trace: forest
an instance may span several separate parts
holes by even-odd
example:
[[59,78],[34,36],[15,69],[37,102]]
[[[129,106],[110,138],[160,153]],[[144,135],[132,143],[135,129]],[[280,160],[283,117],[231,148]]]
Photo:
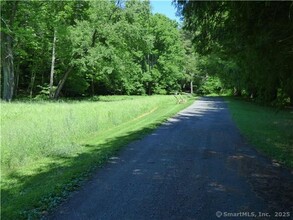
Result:
[[268,2],[194,1],[178,0],[172,2],[182,16],[183,23],[179,24],[163,15],[151,13],[150,1],[128,0],[111,0],[107,1],[1,1],[1,98],[7,101],[24,98],[37,99],[57,99],[61,97],[89,97],[97,95],[134,95],[171,94],[182,91],[200,94],[219,93],[229,93],[239,96],[245,96],[263,102],[274,104],[293,103],[293,75],[292,70],[293,47],[292,2]]
[[185,50],[177,23],[160,14],[152,15],[149,1],[141,1],[132,0],[128,1],[7,1],[1,2],[2,11],[1,20],[2,27],[1,31],[2,43],[2,98],[8,101],[18,97],[42,98],[77,97],[111,94],[121,95],[164,94],[179,91],[184,80]]
[[293,105],[293,5],[292,1],[273,2],[269,1],[254,2],[248,1],[197,1],[177,0],[177,4],[178,10],[184,15],[184,28],[190,32],[192,41],[196,52],[205,58],[206,65],[203,66],[207,73],[218,77],[223,87],[233,89],[234,96],[246,96],[258,101],[274,104],[285,104],[291,102]]

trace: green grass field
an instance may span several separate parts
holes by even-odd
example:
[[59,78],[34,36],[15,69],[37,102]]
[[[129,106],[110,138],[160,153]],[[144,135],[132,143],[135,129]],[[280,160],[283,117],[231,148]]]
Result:
[[275,108],[263,106],[253,103],[228,97],[224,97],[227,101],[234,120],[241,131],[255,148],[261,152],[289,168],[293,168],[293,110],[279,110]]
[[173,96],[115,97],[98,97],[97,101],[52,102],[24,103],[1,103],[1,219],[36,219],[58,204],[72,191],[76,189],[91,173],[95,169],[100,166],[126,144],[153,130],[158,124],[187,106],[195,99],[190,97],[186,103],[178,104]]

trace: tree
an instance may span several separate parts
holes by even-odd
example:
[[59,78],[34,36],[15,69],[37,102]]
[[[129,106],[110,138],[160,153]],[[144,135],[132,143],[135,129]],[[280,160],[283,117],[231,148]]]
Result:
[[177,23],[160,14],[152,15],[149,1],[132,0],[122,1],[107,0],[109,1],[46,1],[0,2],[3,9],[1,17],[1,34],[2,60],[2,83],[5,93],[2,97],[9,101],[15,95],[33,98],[57,98],[61,96],[84,96],[102,94],[163,94],[172,92],[180,89],[180,84],[184,77],[184,50]]
[[13,97],[14,88],[15,84],[14,55],[13,49],[15,42],[14,38],[13,31],[15,27],[15,19],[18,8],[18,2],[1,2],[1,8],[3,9],[1,19],[2,26],[1,31],[1,50],[2,54],[1,55],[3,79],[3,89],[2,98],[7,101],[11,101]]
[[[241,75],[234,84],[238,87],[237,95],[242,91],[247,94],[267,102],[276,101],[280,99],[286,99],[291,96],[292,80],[292,56],[293,38],[289,37],[293,35],[293,28],[291,16],[292,12],[292,2],[232,2],[228,1],[224,2],[209,2],[187,1],[177,1],[178,10],[184,15],[185,21],[185,28],[193,33],[193,42],[197,52],[202,55],[215,54],[226,62],[235,63],[229,67],[234,66],[236,71]],[[233,74],[222,74],[221,77],[226,81],[236,80]]]
[[179,30],[176,22],[171,20],[165,16],[160,14],[156,14],[152,17],[151,24],[151,30],[154,37],[154,45],[148,58],[149,68],[148,75],[149,75],[146,79],[149,94],[154,93],[169,93],[180,90],[180,82],[184,77],[184,47],[181,38]]

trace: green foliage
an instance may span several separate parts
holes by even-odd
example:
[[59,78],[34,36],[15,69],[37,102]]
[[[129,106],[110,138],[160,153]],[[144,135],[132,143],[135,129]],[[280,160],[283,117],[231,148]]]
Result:
[[[121,2],[108,0],[104,1],[27,1],[12,3],[5,1],[1,3],[3,13],[1,14],[2,30],[13,37],[12,47],[14,59],[15,79],[15,90],[20,96],[41,97],[46,94],[40,88],[49,84],[53,45],[55,45],[56,57],[54,68],[54,79],[55,93],[61,89],[61,95],[69,97],[76,96],[107,94],[150,94],[157,93],[161,94],[170,93],[175,90],[180,90],[180,83],[184,75],[184,65],[183,60],[184,52],[177,23],[160,14],[152,15],[149,1],[129,0]],[[11,11],[15,11],[15,17],[11,17]],[[53,44],[53,36],[58,40]],[[1,41],[1,45],[7,45],[7,43]]]
[[221,94],[222,90],[222,86],[221,82],[219,78],[215,76],[208,76],[203,82],[198,92],[199,93],[206,95],[211,94]]
[[[236,95],[241,95],[242,92],[250,97],[266,102],[275,102],[278,98],[278,91],[281,91],[283,100],[290,100],[291,104],[293,103],[292,63],[293,57],[292,49],[293,43],[293,28],[291,15],[292,13],[292,2],[271,2],[265,1],[261,2],[205,1],[197,1],[177,0],[178,10],[184,15],[185,21],[184,27],[192,33],[193,44],[197,52],[204,56],[217,56],[218,60],[213,66],[225,87],[229,89],[233,89]],[[215,59],[211,57],[209,59]]]
[[81,76],[76,74],[75,76],[70,76],[67,81],[64,87],[64,89],[66,92],[67,93],[71,95],[69,96],[80,96],[86,93],[87,89],[91,86],[90,85],[86,79],[85,79]]
[[43,85],[45,86],[36,86],[41,90],[37,93],[39,94],[37,95],[32,99],[37,100],[47,100],[49,97],[50,92],[50,88],[48,84]]

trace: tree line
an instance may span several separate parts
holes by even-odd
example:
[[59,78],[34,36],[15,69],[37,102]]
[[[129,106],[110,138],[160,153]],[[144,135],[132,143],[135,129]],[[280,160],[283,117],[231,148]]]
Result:
[[130,0],[124,1],[111,0],[107,1],[1,1],[1,98],[8,101],[18,97],[43,98],[49,97],[55,99],[61,96],[69,97],[80,96],[88,96],[104,94],[126,94],[130,95],[151,94],[166,94],[181,90],[186,83],[185,65],[186,55],[181,32],[176,22],[160,14],[152,14],[149,1]]
[[251,2],[241,1],[199,1],[177,0],[176,3],[178,11],[184,16],[184,29],[189,31],[194,51],[200,55],[203,64],[202,71],[206,72],[216,80],[213,85],[218,83],[216,77],[220,80],[220,87],[228,89],[233,89],[234,95],[241,96],[246,96],[263,102],[276,103],[293,103],[293,5],[292,1],[273,2],[271,1]]
[[237,96],[246,96],[258,101],[276,104],[293,103],[293,2],[264,2],[202,1],[174,0],[178,13],[183,16],[183,26],[161,14],[152,14],[150,2],[146,0],[108,0],[106,1],[1,1],[1,98],[8,101],[20,97],[39,98],[80,97],[111,94],[141,95],[146,94],[168,94],[179,91],[186,91],[199,94],[230,92]]

